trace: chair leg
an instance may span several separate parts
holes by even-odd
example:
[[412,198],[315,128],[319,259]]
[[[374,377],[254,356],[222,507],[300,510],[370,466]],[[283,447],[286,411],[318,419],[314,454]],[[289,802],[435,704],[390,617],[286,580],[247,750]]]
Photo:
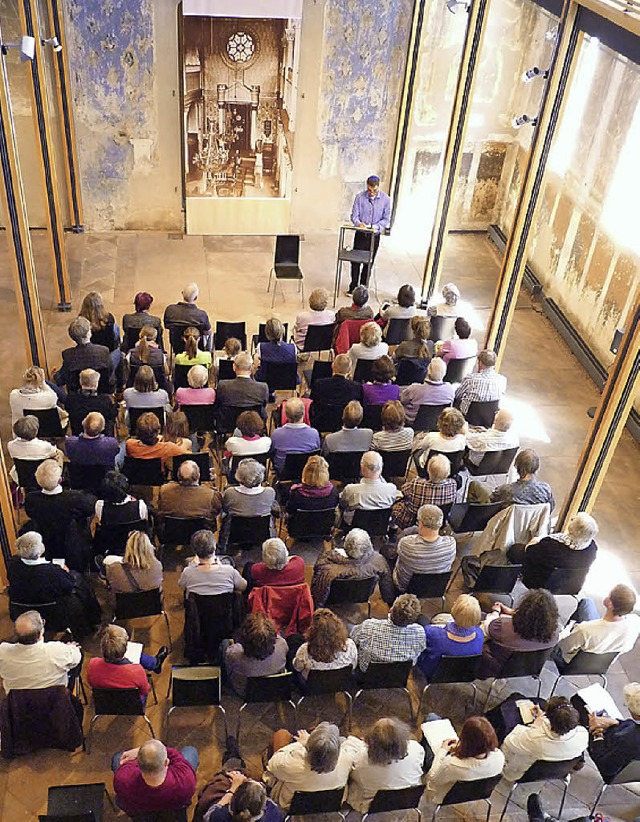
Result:
[[298,720],[298,710],[305,699],[304,695],[300,697],[300,698],[296,704],[295,709],[294,720],[294,724],[296,728],[299,727]]
[[569,786],[571,779],[571,774],[568,774],[566,778],[563,780],[564,788],[561,800],[558,816],[559,820],[562,816],[562,812],[565,804],[566,796]]
[[541,676],[538,676],[537,678],[538,682],[537,696],[538,700],[540,698],[541,688]]
[[271,308],[273,308],[274,307],[278,281],[276,277],[274,285],[274,290],[272,296]]
[[436,817],[441,805],[436,805],[433,812],[431,820],[431,822],[435,822]]
[[88,733],[85,738],[85,749],[86,753],[90,753],[90,741],[92,736],[94,723],[98,719],[100,715],[97,714],[91,719]]
[[240,708],[238,714],[238,719],[236,729],[236,740],[239,747],[241,720],[243,711],[246,709],[248,703],[244,703]]
[[490,822],[490,816],[492,809],[492,804],[489,798],[488,798],[484,800],[487,804],[487,811],[486,822]]
[[165,620],[167,630],[169,651],[172,652],[173,650],[173,646],[170,627],[168,616],[165,610],[163,609],[162,614]]
[[411,721],[413,722],[414,718],[413,707],[412,702],[411,695],[409,691],[405,686],[402,690],[406,693],[409,702]]
[[351,695],[348,691],[344,691],[345,697],[346,695],[348,705],[347,716],[347,729],[350,734],[352,725],[352,709],[353,699]]
[[429,687],[429,683],[427,683],[423,690],[419,701],[417,714],[416,717],[419,722],[421,715],[422,717],[422,712],[423,702],[426,695]]
[[221,711],[223,718],[225,734],[225,740],[228,736],[228,728],[226,711],[223,706],[219,704],[220,705],[214,706],[217,708]]
[[500,818],[499,822],[503,822],[504,817],[509,803],[511,799],[513,793],[518,784],[517,782],[514,782],[510,790],[508,795],[503,809]]
[[552,687],[551,691],[549,695],[549,700],[553,697],[556,687],[558,683],[562,677],[561,673],[556,679]]
[[271,284],[272,276],[274,269],[272,268],[269,273],[269,279],[268,284],[267,293],[269,293]]
[[154,681],[152,677],[150,675],[149,680],[156,705],[158,705],[158,699]]
[[598,793],[593,804],[590,815],[591,818],[595,818],[594,817],[596,809],[609,785],[604,782]]
[[146,715],[143,715],[144,718],[147,724],[151,734],[152,738],[156,739],[157,738],[154,731],[153,727],[149,719]]

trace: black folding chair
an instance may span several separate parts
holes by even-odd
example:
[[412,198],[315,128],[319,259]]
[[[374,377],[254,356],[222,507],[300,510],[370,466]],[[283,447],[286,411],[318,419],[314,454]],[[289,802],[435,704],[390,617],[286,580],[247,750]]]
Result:
[[441,405],[420,405],[415,419],[412,425],[414,432],[421,432],[425,431],[429,432],[437,430],[437,425],[440,413],[451,406],[443,404]]
[[[254,411],[263,417],[263,405],[251,405],[249,406],[230,406],[218,408],[216,412],[216,422],[215,429],[216,433],[220,435],[233,433],[235,429],[238,416],[245,411]],[[186,407],[182,405],[182,410],[186,411]],[[193,409],[197,406],[191,406]],[[205,406],[212,408],[214,406]]]
[[399,477],[405,477],[407,472],[408,465],[411,455],[411,449],[396,451],[380,451],[383,462],[382,474],[385,480],[390,481],[394,478]]
[[603,653],[592,653],[580,649],[575,656],[568,662],[553,658],[559,673],[550,692],[549,698],[552,697],[559,682],[563,677],[590,676],[596,675],[601,677],[603,681],[603,687],[607,689],[607,673],[610,667],[620,654],[619,652]]
[[143,717],[153,738],[157,738],[152,725],[145,712],[145,706],[140,697],[140,692],[138,688],[93,688],[93,693],[95,714],[90,723],[89,732],[86,738],[87,753],[89,750],[89,746],[94,724],[101,716],[138,716]]
[[415,810],[418,816],[418,822],[421,822],[422,816],[419,806],[426,786],[422,785],[403,788],[378,790],[370,804],[369,809],[363,816],[361,822],[364,822],[372,814],[402,811]]
[[541,673],[544,666],[551,656],[553,648],[530,651],[513,651],[505,663],[498,677],[484,677],[490,680],[490,686],[485,703],[485,708],[489,702],[494,685],[497,679],[513,679],[525,677],[531,677],[538,682],[537,699],[540,695],[541,685]]
[[194,323],[175,323],[166,326],[169,333],[170,345],[174,355],[184,352],[185,348],[185,343],[183,338],[184,332],[188,327],[194,327],[198,329],[201,335],[197,346],[204,351],[204,328]]
[[[151,366],[158,387],[167,390],[169,389],[166,375],[163,364]],[[129,373],[127,379],[127,387],[133,387],[137,373],[140,367],[140,364],[129,364]]]
[[[407,687],[409,677],[413,664],[411,660],[386,663],[370,663],[366,671],[359,673],[359,689],[354,696],[353,705],[355,706],[357,700],[364,691],[377,690],[401,690],[406,694],[409,704],[411,718],[413,722],[413,709],[410,692]],[[394,703],[388,702],[389,707]]]
[[547,579],[544,587],[551,593],[556,596],[564,595],[577,596],[583,588],[589,568],[576,568],[572,569],[562,568],[554,568]]
[[361,451],[348,451],[343,452],[331,452],[326,455],[331,479],[336,482],[348,483],[357,481],[360,475],[360,462],[362,457],[365,452]]
[[313,364],[309,386],[311,388],[318,379],[330,378],[332,375],[332,365],[330,361],[319,360],[315,359]]
[[304,468],[309,458],[312,456],[321,454],[319,450],[307,452],[292,452],[286,454],[283,468],[279,479],[283,482],[300,482]]
[[189,388],[188,378],[188,374],[193,365],[184,365],[176,363],[174,364],[173,383],[175,391],[179,388]]
[[465,415],[468,425],[473,426],[482,426],[489,429],[493,424],[495,416],[499,408],[499,400],[494,401],[480,402],[471,402],[466,414]]
[[297,391],[297,371],[298,367],[296,362],[288,363],[282,363],[264,362],[264,380],[267,384],[271,393],[281,390]]
[[372,369],[374,360],[358,359],[356,365],[353,376],[354,382],[366,383],[371,381],[372,377]]
[[312,426],[321,433],[332,433],[338,431],[342,428],[342,417],[344,410],[344,406],[335,404],[328,404],[315,401],[311,403],[310,412],[310,421]]
[[131,485],[156,486],[160,486],[166,482],[161,458],[143,459],[125,456],[124,463],[122,470]]
[[415,595],[420,599],[441,598],[442,611],[444,611],[445,603],[446,590],[450,580],[452,572],[450,571],[439,573],[412,574],[409,584],[407,588],[407,592]]
[[45,460],[29,460],[14,458],[13,462],[17,473],[19,486],[26,492],[39,489],[35,476],[38,467]]
[[201,482],[208,482],[210,479],[211,459],[211,455],[209,451],[188,453],[177,455],[172,458],[172,477],[176,477],[181,464],[187,461],[191,461],[196,463],[200,471],[200,478]]
[[515,585],[522,572],[522,565],[486,565],[482,567],[476,580],[473,590],[474,595],[480,593],[490,593],[507,595],[513,604],[513,599],[512,592]]
[[429,318],[430,324],[430,334],[429,338],[433,343],[443,340],[447,340],[453,338],[455,331],[455,323],[456,317],[451,317],[437,315]]
[[467,460],[467,469],[472,476],[488,476],[506,474],[508,473],[519,449],[515,448],[496,451],[489,451],[484,454],[479,464],[475,465]]
[[216,412],[213,404],[199,405],[181,405],[180,409],[184,412],[187,417],[190,432],[209,433],[216,431]]
[[351,727],[352,709],[352,699],[350,691],[355,684],[354,672],[352,666],[348,665],[340,668],[323,670],[313,669],[309,671],[303,694],[296,704],[295,727],[301,726],[298,720],[298,711],[306,698],[316,696],[336,695],[340,693],[345,696],[347,703],[348,731]]
[[450,475],[453,477],[461,471],[463,466],[463,460],[465,451],[461,450],[453,452],[442,452],[430,448],[428,455],[428,459],[421,465],[421,453],[415,452],[413,456],[413,460],[418,476],[424,479],[428,479],[428,462],[434,456],[441,455],[446,457],[450,464]]
[[346,815],[341,809],[346,786],[342,786],[336,789],[320,791],[295,791],[290,804],[289,810],[285,817],[285,822],[287,822],[293,817],[335,813],[339,815],[342,822],[346,822]]
[[102,822],[104,815],[104,801],[105,795],[110,799],[104,783],[85,784],[56,786],[49,786],[48,792],[47,815],[39,815],[39,822],[54,822],[58,820],[67,820],[67,822]]
[[371,616],[371,598],[375,590],[377,579],[376,577],[366,577],[358,579],[334,579],[331,583],[329,592],[325,605],[329,607],[336,605],[367,603],[367,617]]
[[239,594],[234,592],[212,595],[189,593],[185,602],[185,656],[193,666],[206,662],[216,666],[220,664],[220,645],[223,640],[231,638],[235,629],[239,626],[244,614],[243,608],[237,608]]
[[603,779],[603,784],[596,797],[591,811],[590,818],[594,820],[596,809],[608,787],[618,785],[623,785],[640,782],[640,759],[629,762],[615,777],[605,780],[598,767],[598,771]]
[[479,678],[479,672],[483,657],[482,653],[473,655],[457,656],[445,655],[441,657],[437,667],[431,675],[422,692],[418,708],[418,719],[421,715],[423,702],[431,685],[438,684],[470,684],[473,689],[473,699],[472,712],[475,708],[477,696],[477,688],[474,681]]
[[307,331],[302,352],[318,352],[319,355],[324,350],[332,351],[332,346],[335,323],[321,325],[309,325]]
[[366,404],[363,409],[364,412],[362,426],[364,428],[369,428],[374,431],[378,431],[382,430],[382,425],[381,416],[383,405],[379,404]]
[[239,322],[233,322],[217,321],[214,336],[214,347],[216,351],[223,349],[228,338],[235,338],[239,340],[243,351],[247,348],[246,325],[245,321]]
[[412,339],[411,320],[407,319],[391,318],[386,327],[385,339],[388,345],[397,345],[404,341]]
[[556,761],[536,760],[520,779],[516,780],[511,787],[500,817],[500,822],[503,820],[511,798],[518,785],[539,782],[562,781],[564,786],[558,815],[561,819],[568,788],[573,770],[584,761],[582,756],[568,760]]
[[173,649],[169,620],[163,604],[162,593],[158,587],[150,590],[121,593],[116,592],[114,613],[112,622],[130,620],[155,616],[163,616],[167,629],[169,650]]
[[178,708],[197,707],[213,707],[221,711],[224,722],[226,736],[227,726],[226,712],[221,703],[221,686],[222,680],[221,669],[216,666],[205,665],[185,666],[172,666],[169,686],[167,692],[167,698],[171,693],[171,704],[167,716],[167,732],[172,712]]
[[233,360],[218,360],[218,366],[217,381],[218,383],[223,380],[232,380],[236,378],[236,374],[234,368],[234,364]]
[[31,415],[37,417],[39,424],[38,437],[42,439],[57,439],[65,437],[66,427],[63,427],[60,421],[59,411],[57,407],[45,409],[23,409],[23,416],[27,416]]
[[300,235],[277,235],[274,253],[274,262],[269,274],[269,279],[267,293],[269,293],[271,286],[272,276],[275,276],[274,288],[271,307],[273,308],[275,301],[278,280],[289,280],[298,281],[298,285],[304,306],[304,276],[299,264],[300,258]]
[[243,547],[260,545],[270,537],[271,519],[271,514],[262,516],[242,517],[232,516],[231,520],[227,545]]
[[445,382],[454,383],[460,383],[463,379],[466,376],[472,372],[476,364],[477,356],[460,359],[451,359],[447,364],[447,370],[444,379]]
[[228,482],[230,484],[237,484],[236,473],[240,462],[245,459],[252,459],[266,466],[269,458],[269,451],[258,454],[253,454],[245,456],[232,456],[229,463],[229,468],[227,476]]
[[297,510],[291,513],[286,520],[287,530],[289,537],[305,541],[319,539],[330,539],[335,521],[335,508],[329,508],[311,511]]
[[89,491],[95,493],[99,490],[106,474],[109,469],[106,465],[85,465],[72,462],[68,462],[68,473],[70,488]]
[[129,420],[129,431],[134,434],[136,431],[138,419],[145,413],[152,413],[156,416],[162,427],[165,425],[165,407],[149,407],[147,408],[128,408]]
[[454,504],[449,517],[449,522],[452,528],[455,533],[471,533],[483,531],[490,519],[504,507],[504,503],[498,502],[499,503],[479,504],[466,503],[460,504]]
[[149,533],[150,525],[147,520],[133,520],[129,522],[110,524],[101,523],[97,525],[94,538],[94,552],[98,553],[124,556],[127,541],[129,536],[132,531],[141,531]]
[[[113,389],[110,383],[109,370],[105,366],[97,369],[99,376],[99,381],[97,391],[98,394],[113,394]],[[81,369],[71,369],[69,373],[66,387],[68,392],[78,392],[80,389],[80,381],[79,377]]]
[[[266,335],[266,323],[260,323],[258,327],[258,333],[253,335],[252,336],[252,352],[257,349],[258,344],[268,342]],[[283,338],[285,341],[288,337],[288,323],[283,323]]]
[[366,531],[370,537],[383,537],[387,534],[392,513],[392,508],[371,510],[359,509],[354,509],[354,515],[349,530],[353,528],[360,528]]
[[10,619],[14,622],[23,613],[33,610],[38,612],[45,623],[46,631],[55,633],[63,631],[70,628],[66,614],[66,610],[62,604],[56,601],[36,603],[26,603],[11,599],[11,594],[9,588],[9,613]]
[[292,708],[295,716],[296,707],[292,697],[293,676],[292,671],[269,676],[253,677],[248,677],[245,690],[244,701],[239,710],[236,732],[236,739],[239,746],[240,738],[241,722],[244,710],[251,704],[262,703],[288,703]]
[[454,784],[440,803],[435,806],[431,822],[435,822],[436,817],[438,812],[442,806],[446,806],[462,804],[473,801],[479,801],[484,800],[487,804],[487,811],[486,822],[489,822],[492,809],[490,798],[494,790],[503,777],[500,773],[499,775],[482,779],[467,781],[459,781]]
[[428,365],[408,358],[401,358],[397,366],[397,370],[395,382],[397,385],[404,386],[416,383],[420,384],[424,382],[426,376]]
[[215,533],[216,527],[215,521],[202,517],[179,517],[163,515],[162,519],[161,540],[163,547],[170,545],[188,545],[193,534],[200,530],[208,530]]

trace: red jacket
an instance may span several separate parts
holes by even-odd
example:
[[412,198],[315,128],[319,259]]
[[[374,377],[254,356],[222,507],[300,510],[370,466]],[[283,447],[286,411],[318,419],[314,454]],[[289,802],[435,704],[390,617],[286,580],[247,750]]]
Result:
[[303,634],[309,628],[314,608],[313,602],[308,584],[273,587],[268,585],[255,588],[251,591],[248,601],[251,613],[260,612],[266,613],[274,622],[278,631],[284,630],[286,636],[296,633]]
[[95,657],[90,660],[87,669],[87,682],[93,688],[139,688],[141,696],[146,696],[151,689],[145,672],[140,664],[117,664],[106,662],[103,658]]

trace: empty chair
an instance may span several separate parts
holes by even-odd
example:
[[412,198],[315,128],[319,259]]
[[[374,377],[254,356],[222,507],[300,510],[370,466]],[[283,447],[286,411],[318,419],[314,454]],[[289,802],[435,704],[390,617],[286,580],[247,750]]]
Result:
[[125,456],[124,463],[122,470],[131,485],[161,486],[166,481],[162,465],[162,458],[143,459],[127,456]]
[[493,424],[494,419],[499,407],[499,400],[494,401],[480,402],[475,401],[470,403],[468,410],[465,417],[469,426],[482,426],[489,429]]
[[223,349],[227,339],[234,337],[240,341],[242,350],[245,350],[247,346],[246,329],[246,325],[244,321],[240,322],[233,322],[217,321],[214,337],[214,347],[216,351]]
[[456,317],[436,315],[429,318],[431,327],[429,339],[434,343],[454,338],[455,324]]
[[355,528],[360,528],[366,531],[370,537],[381,536],[386,536],[389,526],[392,513],[392,508],[386,509],[377,509],[371,510],[359,509],[355,509],[352,521],[348,529]]
[[487,804],[487,811],[486,822],[489,822],[492,806],[490,798],[495,788],[501,780],[501,773],[499,775],[482,779],[456,782],[440,803],[435,806],[431,822],[435,822],[436,817],[438,812],[442,806],[456,805],[474,801],[484,800]]
[[[0,740],[2,757],[6,759],[40,750],[44,748],[58,748],[64,750],[73,751],[83,744],[82,725],[74,706],[70,690],[65,685],[55,685],[49,687],[33,689],[13,689],[0,703]],[[9,818],[5,812],[2,818]]]
[[170,627],[168,617],[163,605],[162,594],[159,588],[149,590],[120,593],[116,592],[113,622],[153,616],[163,616],[166,624],[169,649],[173,649]]
[[338,814],[343,822],[346,820],[346,814],[341,810],[345,786],[336,789],[320,791],[295,791],[290,804],[289,810],[285,818],[285,822],[293,817],[334,813]]
[[225,726],[225,734],[227,730],[226,712],[221,703],[221,685],[222,677],[220,668],[216,666],[202,665],[195,666],[172,666],[171,675],[167,696],[171,695],[171,706],[168,711],[167,722],[168,726],[172,712],[178,708],[197,707],[213,707],[219,710],[222,714]]
[[94,724],[101,716],[140,716],[144,718],[152,737],[156,738],[153,727],[145,712],[145,706],[140,697],[140,692],[138,688],[93,688],[94,708],[95,714],[90,723],[89,733],[86,740],[87,750],[89,750],[89,744]]
[[295,719],[296,706],[292,699],[293,674],[289,672],[260,677],[248,677],[244,697],[244,701],[239,710],[236,732],[236,741],[240,743],[241,722],[244,710],[251,704],[262,703],[287,703],[292,707]]
[[334,605],[367,603],[367,617],[371,616],[371,598],[375,589],[377,580],[375,576],[358,579],[334,579],[331,583],[329,594],[325,603],[328,608]]
[[395,383],[400,386],[410,385],[414,383],[423,383],[427,372],[427,366],[408,358],[402,358],[397,365],[397,370]]
[[432,431],[436,431],[438,419],[441,413],[450,406],[444,405],[420,405],[416,416],[412,426],[414,432]]
[[351,724],[352,700],[350,690],[355,684],[355,679],[353,669],[350,665],[334,669],[313,669],[309,671],[305,686],[305,691],[296,704],[296,712],[295,723],[297,728],[300,724],[298,720],[298,712],[306,697],[343,694],[347,702],[348,729],[350,730]]
[[287,530],[289,537],[302,540],[323,539],[330,539],[332,534],[335,517],[335,508],[324,509],[308,511],[298,509],[291,513],[287,519]]
[[55,786],[49,786],[48,793],[47,814],[39,816],[39,822],[55,822],[66,819],[70,822],[102,822],[104,810],[104,799],[107,794],[105,783],[86,784]]
[[394,478],[400,477],[404,478],[407,472],[408,465],[411,455],[411,449],[397,451],[379,451],[383,461],[382,475],[386,481],[390,481]]
[[407,319],[392,318],[387,323],[385,339],[388,345],[397,345],[406,340],[412,339],[411,320]]
[[559,672],[550,693],[550,699],[554,693],[559,681],[564,677],[587,676],[591,676],[596,675],[601,677],[603,681],[603,687],[607,689],[607,679],[606,675],[610,667],[619,655],[619,652],[601,653],[592,653],[580,649],[573,658],[568,662],[555,658],[554,661]]
[[538,760],[527,770],[525,774],[513,783],[508,795],[500,817],[500,822],[502,822],[512,796],[519,784],[538,782],[562,781],[564,786],[558,816],[561,817],[572,772],[577,765],[583,762],[583,756],[568,760],[554,761]]
[[478,690],[473,681],[479,678],[479,672],[483,654],[475,654],[466,656],[449,656],[445,655],[441,657],[437,667],[430,676],[427,684],[422,692],[418,708],[418,719],[421,714],[422,706],[430,686],[436,684],[456,684],[467,683],[472,686],[474,695],[473,706],[474,709]]
[[364,691],[373,690],[401,690],[406,694],[409,704],[411,717],[413,721],[413,708],[410,694],[407,685],[412,666],[412,660],[387,663],[370,663],[366,671],[359,674],[359,688],[354,697],[353,703],[354,707],[357,700]]
[[60,415],[57,407],[45,409],[23,409],[23,416],[33,415],[37,417],[39,425],[38,432],[38,436],[42,439],[55,439],[65,437],[66,425],[64,428],[60,421]]
[[274,253],[274,262],[269,274],[267,293],[269,293],[271,286],[272,276],[275,276],[274,288],[271,307],[273,308],[275,301],[278,280],[290,280],[297,281],[304,306],[304,277],[300,265],[300,235],[277,235]]
[[407,588],[407,593],[415,594],[419,599],[440,598],[442,609],[444,612],[446,591],[451,575],[451,570],[443,573],[423,574],[413,574]]
[[618,785],[623,785],[640,782],[640,760],[634,760],[627,765],[614,777],[608,780],[604,780],[602,786],[598,792],[591,810],[590,818],[594,819],[596,809],[608,787]]
[[321,325],[309,325],[307,331],[302,352],[316,352],[320,353],[325,350],[330,351],[332,348],[335,323]]
[[444,379],[445,382],[454,383],[460,383],[464,377],[471,373],[475,367],[477,356],[461,359],[451,359],[447,364],[447,370]]
[[421,822],[422,816],[418,806],[424,792],[424,785],[413,786],[413,787],[379,790],[376,793],[369,807],[369,810],[361,817],[363,822],[371,815],[379,813],[385,813],[389,812],[415,810],[418,817],[418,822]]

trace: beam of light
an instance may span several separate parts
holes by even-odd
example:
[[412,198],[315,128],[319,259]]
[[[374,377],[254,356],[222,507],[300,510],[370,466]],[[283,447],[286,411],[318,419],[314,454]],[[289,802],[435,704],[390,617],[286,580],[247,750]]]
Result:
[[532,440],[544,443],[550,443],[551,441],[541,415],[531,404],[511,395],[507,392],[501,400],[500,403],[501,408],[505,408],[513,414],[514,420],[513,426],[518,434],[522,439]]
[[618,556],[608,549],[600,546],[595,560],[588,573],[581,595],[590,597],[599,605],[603,598],[607,596],[611,589],[618,584],[624,584],[636,591],[629,574],[622,561]]

